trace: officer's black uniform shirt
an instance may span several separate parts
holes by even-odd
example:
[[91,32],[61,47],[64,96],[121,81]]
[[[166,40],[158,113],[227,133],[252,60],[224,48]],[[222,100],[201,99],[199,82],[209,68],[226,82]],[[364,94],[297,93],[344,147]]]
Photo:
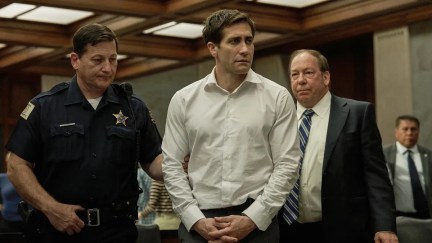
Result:
[[138,161],[142,163],[150,163],[161,151],[161,138],[144,102],[133,96],[130,101],[134,111],[132,115],[125,93],[117,86],[111,85],[104,94],[96,110],[89,103],[83,95],[79,88],[75,76],[70,82],[57,85],[47,92],[41,93],[32,100],[23,112],[7,145],[7,149],[35,165],[35,174],[42,186],[57,200],[64,203],[77,204],[87,207],[102,207],[112,203],[131,199],[136,200],[138,193],[138,188],[136,176],[136,130],[140,130],[139,156]]

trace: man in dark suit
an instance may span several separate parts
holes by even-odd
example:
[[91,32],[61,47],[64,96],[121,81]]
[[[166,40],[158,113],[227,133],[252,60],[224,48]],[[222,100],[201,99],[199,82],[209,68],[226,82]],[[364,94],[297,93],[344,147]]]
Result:
[[[337,97],[329,92],[330,78],[329,66],[325,57],[315,50],[297,50],[291,56],[289,65],[292,91],[297,101],[297,116],[300,124],[305,110],[313,109],[307,145],[304,154],[300,173],[298,215],[286,205],[292,200],[287,200],[285,206],[281,209],[278,217],[281,235],[281,242],[290,242],[361,243],[370,242],[381,243],[398,242],[395,232],[395,211],[393,191],[390,183],[383,153],[380,134],[376,124],[373,105],[369,103]],[[293,223],[287,224],[288,218],[295,215]]]
[[[431,218],[432,211],[432,151],[422,146],[417,144],[419,135],[420,123],[416,117],[409,115],[405,115],[397,117],[395,132],[396,143],[391,144],[384,147],[384,154],[386,158],[394,188],[397,216],[403,216],[422,219]],[[407,150],[413,160],[418,175],[416,179],[411,178]],[[417,196],[413,196],[416,194],[415,184],[412,186],[412,181],[417,179],[420,182]]]

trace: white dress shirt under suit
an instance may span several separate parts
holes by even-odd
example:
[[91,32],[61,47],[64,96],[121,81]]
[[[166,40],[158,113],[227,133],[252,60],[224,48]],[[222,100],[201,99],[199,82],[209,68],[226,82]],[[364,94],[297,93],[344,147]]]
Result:
[[[397,153],[396,154],[396,160],[394,172],[395,174],[393,179],[395,198],[396,210],[402,212],[416,212],[414,204],[412,187],[411,186],[411,180],[407,160],[407,156],[408,156],[406,152],[408,148],[405,147],[398,142],[396,142]],[[413,147],[408,149],[412,151],[411,155],[414,161],[419,177],[423,190],[425,192],[425,182],[423,170],[423,167],[417,145]]]
[[[312,108],[315,113],[312,117],[312,121],[308,141],[304,155],[301,172],[300,187],[299,214],[298,222],[305,223],[317,222],[322,220],[321,191],[322,179],[322,175],[324,156],[330,112],[331,98],[330,92],[326,92],[328,93]],[[306,108],[299,103],[297,103],[297,116],[299,121],[303,118],[302,115]]]
[[[205,217],[200,209],[213,209],[229,207],[242,204],[250,197],[256,200],[242,213],[249,217],[261,231],[266,229],[285,201],[298,176],[298,163],[300,155],[295,104],[287,89],[261,76],[250,70],[242,84],[232,94],[217,85],[214,70],[208,76],[178,91],[173,97],[169,105],[164,139],[162,145],[164,160],[162,165],[166,187],[171,195],[174,210],[180,217],[188,231],[200,219]],[[184,172],[181,164],[185,156],[190,153],[188,175]]]

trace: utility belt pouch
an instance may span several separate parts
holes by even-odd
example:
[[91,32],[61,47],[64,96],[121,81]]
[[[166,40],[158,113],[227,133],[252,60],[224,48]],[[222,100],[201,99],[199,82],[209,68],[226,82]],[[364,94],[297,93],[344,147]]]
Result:
[[30,207],[29,206],[26,202],[22,201],[18,204],[18,212],[22,218],[25,224],[25,234],[31,237],[37,236],[47,231],[47,227],[48,228],[50,224],[47,218],[40,212]]

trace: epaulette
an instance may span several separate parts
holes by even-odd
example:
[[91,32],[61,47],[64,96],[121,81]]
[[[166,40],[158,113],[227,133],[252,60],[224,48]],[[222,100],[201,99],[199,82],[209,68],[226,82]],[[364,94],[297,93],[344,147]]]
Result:
[[43,92],[42,92],[35,97],[35,99],[40,98],[45,96],[49,96],[55,94],[64,90],[68,88],[70,84],[68,83],[70,82],[62,82],[52,87],[49,91]]
[[131,96],[131,99],[137,100],[143,102],[144,102],[141,98],[134,94]]
[[61,83],[60,83],[56,85],[49,90],[49,92],[56,93],[63,90],[68,88],[70,85],[70,83],[68,82],[63,82]]
[[122,95],[125,95],[128,99],[133,100],[137,100],[143,102],[145,102],[144,101],[133,93],[133,89],[131,84],[127,83],[123,82],[125,83],[112,83],[111,86],[118,92],[122,93]]

